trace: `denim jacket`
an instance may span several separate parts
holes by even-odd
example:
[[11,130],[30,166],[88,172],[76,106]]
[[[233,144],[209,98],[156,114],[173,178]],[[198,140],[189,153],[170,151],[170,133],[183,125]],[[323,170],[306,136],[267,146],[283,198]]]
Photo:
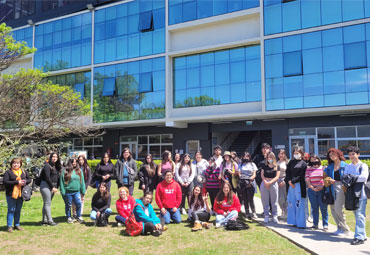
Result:
[[[333,163],[329,165],[324,169],[324,171],[327,175],[329,177],[333,179],[334,179],[334,163]],[[342,179],[344,170],[346,165],[348,164],[343,161],[341,161],[340,164],[340,168],[338,169],[340,177],[340,179]],[[335,191],[332,187],[333,185],[328,186],[330,187],[326,187],[327,190],[331,189],[332,195],[333,193],[334,198],[336,198]]]

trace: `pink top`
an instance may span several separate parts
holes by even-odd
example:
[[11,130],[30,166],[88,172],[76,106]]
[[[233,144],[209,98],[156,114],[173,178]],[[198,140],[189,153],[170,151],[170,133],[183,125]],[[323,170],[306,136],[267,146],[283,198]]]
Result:
[[162,162],[161,167],[161,173],[162,173],[167,170],[171,170],[172,172],[172,163],[169,161],[167,161],[167,162],[163,164]]
[[312,185],[312,186],[317,187],[322,187],[324,186],[323,175],[323,169],[321,165],[319,168],[314,168],[310,167],[306,169],[306,176],[305,174],[306,179],[308,178]]

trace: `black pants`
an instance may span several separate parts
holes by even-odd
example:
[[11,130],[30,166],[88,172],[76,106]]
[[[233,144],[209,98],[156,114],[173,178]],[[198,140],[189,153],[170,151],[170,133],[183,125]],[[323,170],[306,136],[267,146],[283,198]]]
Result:
[[192,212],[191,215],[191,222],[194,223],[195,221],[208,222],[210,218],[210,213],[209,213],[205,211],[201,212]]
[[188,199],[188,203],[191,195],[193,185],[191,184],[186,187],[182,186],[181,185],[182,195],[182,199],[181,203],[180,208],[185,208],[185,202],[187,197]]
[[256,213],[255,208],[253,197],[254,198],[255,189],[252,185],[251,187],[247,187],[241,188],[238,189],[238,195],[239,193],[241,197],[241,201],[245,202],[244,203],[245,211],[248,216],[249,212],[249,206],[252,212],[252,213]]
[[217,195],[219,191],[219,189],[207,189],[208,194],[209,192],[209,198],[210,196],[212,210],[213,210],[214,202]]
[[[155,229],[156,231],[156,229],[155,225],[151,222],[147,222],[145,223],[144,224],[144,235],[152,234]],[[162,226],[162,228],[165,224],[165,220],[162,218],[160,218],[160,223]]]

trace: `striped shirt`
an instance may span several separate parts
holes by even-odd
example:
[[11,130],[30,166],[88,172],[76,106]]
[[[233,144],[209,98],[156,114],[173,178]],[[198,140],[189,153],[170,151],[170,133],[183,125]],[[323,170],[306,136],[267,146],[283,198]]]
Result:
[[321,165],[319,168],[315,168],[309,167],[306,169],[306,173],[305,175],[306,179],[309,179],[310,183],[311,181],[312,186],[317,187],[322,187],[324,186],[323,175],[323,169]]
[[220,180],[218,179],[220,174],[220,168],[218,167],[212,170],[211,167],[208,167],[206,170],[205,174],[206,178],[206,182],[205,185],[207,189],[219,189],[220,185]]

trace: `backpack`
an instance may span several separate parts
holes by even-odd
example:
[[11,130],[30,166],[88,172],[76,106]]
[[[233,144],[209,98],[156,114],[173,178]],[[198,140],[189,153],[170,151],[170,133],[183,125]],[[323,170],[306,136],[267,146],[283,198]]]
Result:
[[[369,173],[367,180],[364,184],[365,194],[366,192],[367,199],[370,199],[370,170]],[[362,169],[362,165],[361,165],[359,171],[361,175]],[[362,164],[364,164],[363,162]]]
[[42,181],[41,177],[43,169],[42,167],[42,169],[36,168],[34,168],[33,171],[35,174],[35,182],[36,186],[40,186]]
[[228,230],[234,231],[243,230],[249,229],[249,225],[242,221],[238,220],[229,220],[226,225],[225,229]]
[[96,226],[101,227],[109,226],[108,225],[108,219],[109,215],[108,217],[105,213],[103,213],[99,216],[101,217],[98,217],[96,224]]
[[143,223],[141,222],[137,222],[135,217],[134,212],[133,212],[136,206],[141,206],[143,210],[144,210],[143,206],[139,204],[135,204],[133,209],[128,218],[127,218],[125,223],[126,227],[126,233],[130,236],[136,236],[140,235],[143,231]]
[[25,185],[22,190],[22,197],[23,201],[29,201],[31,199],[32,193],[32,189],[29,185]]

